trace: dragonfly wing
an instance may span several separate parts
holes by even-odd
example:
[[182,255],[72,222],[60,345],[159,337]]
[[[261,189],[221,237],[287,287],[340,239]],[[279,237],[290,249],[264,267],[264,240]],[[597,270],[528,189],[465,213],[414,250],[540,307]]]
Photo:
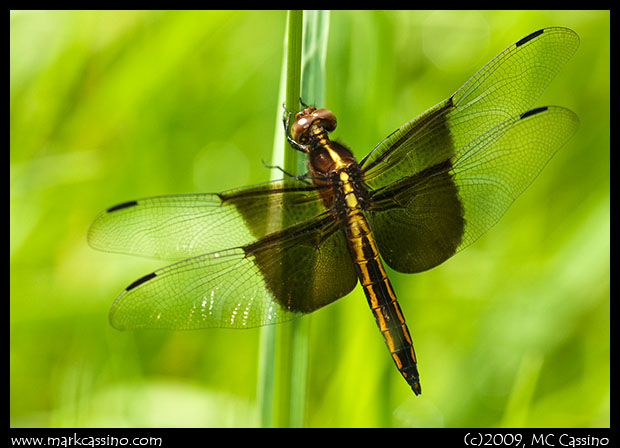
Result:
[[579,47],[579,36],[568,28],[554,27],[539,30],[521,39],[506,49],[487,64],[450,97],[404,125],[378,144],[361,162],[365,175],[365,181],[371,188],[379,189],[401,179],[421,172],[435,165],[443,163],[472,141],[500,124],[528,110]]
[[316,187],[301,178],[288,178],[216,194],[194,194],[161,196],[135,200],[114,206],[101,213],[92,224],[88,232],[88,241],[91,246],[99,250],[158,258],[175,261],[233,247],[239,247],[282,229],[284,225],[292,225],[320,214],[325,210],[321,203]]
[[374,193],[374,206],[367,212],[382,256],[388,265],[401,272],[419,272],[436,266],[475,241],[498,221],[517,197],[526,189],[556,152],[577,131],[578,117],[571,111],[561,107],[550,106],[537,108],[507,120],[468,144],[448,160],[392,184]]
[[285,321],[315,310],[345,295],[355,287],[357,280],[355,269],[347,250],[345,237],[334,215],[324,214],[267,236],[249,245],[203,255],[185,260],[153,272],[132,283],[119,294],[110,311],[110,321],[115,328],[122,329],[157,328],[172,329],[195,329],[215,327],[248,328]]

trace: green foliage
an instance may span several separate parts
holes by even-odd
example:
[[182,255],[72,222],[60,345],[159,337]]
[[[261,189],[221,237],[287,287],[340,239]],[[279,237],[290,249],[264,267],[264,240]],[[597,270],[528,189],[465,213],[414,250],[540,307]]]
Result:
[[[95,251],[86,245],[86,229],[98,212],[115,203],[151,195],[223,190],[270,179],[271,173],[260,161],[270,161],[273,135],[281,133],[279,89],[286,12],[256,12],[15,12],[10,17],[10,372],[11,426],[257,426],[256,402],[259,330],[210,330],[191,332],[119,332],[108,326],[107,311],[116,294],[134,280],[164,263]],[[360,159],[389,132],[450,95],[498,52],[530,32],[545,26],[568,26],[581,36],[581,47],[537,104],[559,104],[577,112],[582,126],[496,227],[468,249],[434,270],[415,275],[389,273],[414,339],[424,393],[416,398],[394,367],[360,289],[311,316],[305,419],[307,426],[561,426],[609,426],[609,325],[610,13],[606,11],[331,12],[326,68],[325,106],[334,110],[340,123],[334,137],[353,148]]]

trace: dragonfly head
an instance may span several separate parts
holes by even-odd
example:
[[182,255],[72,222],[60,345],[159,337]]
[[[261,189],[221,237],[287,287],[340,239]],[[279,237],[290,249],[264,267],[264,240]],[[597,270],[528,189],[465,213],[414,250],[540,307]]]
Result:
[[314,128],[319,131],[323,130],[329,132],[333,131],[336,127],[337,123],[336,117],[331,110],[324,108],[317,108],[313,106],[309,106],[296,114],[294,123],[291,126],[291,137],[297,142],[303,145],[308,143],[312,134],[311,130]]

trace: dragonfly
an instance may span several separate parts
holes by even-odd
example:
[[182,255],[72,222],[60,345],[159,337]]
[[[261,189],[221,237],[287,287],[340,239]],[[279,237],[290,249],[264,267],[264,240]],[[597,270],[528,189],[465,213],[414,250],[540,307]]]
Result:
[[286,321],[313,312],[349,294],[359,281],[395,366],[416,395],[421,393],[420,378],[411,334],[384,265],[403,273],[416,273],[431,269],[467,247],[498,222],[512,203],[529,185],[579,126],[576,114],[561,106],[535,106],[535,102],[579,47],[579,36],[569,28],[551,27],[537,30],[515,42],[484,66],[450,97],[424,112],[383,139],[358,163],[350,149],[328,137],[337,125],[336,115],[328,109],[305,105],[293,118],[287,110],[283,119],[287,141],[292,149],[306,154],[308,173],[223,192],[158,196],[122,202],[101,212],[88,229],[88,243],[97,250],[151,257],[175,262],[138,278],[119,293],[110,310],[110,324],[117,329],[160,329],[249,328]]

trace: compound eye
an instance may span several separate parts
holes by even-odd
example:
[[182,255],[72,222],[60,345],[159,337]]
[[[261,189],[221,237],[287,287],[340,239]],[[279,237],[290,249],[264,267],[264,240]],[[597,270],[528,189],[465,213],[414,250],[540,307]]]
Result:
[[313,120],[307,116],[303,116],[297,119],[291,126],[291,136],[297,143],[303,144],[308,141],[307,132]]
[[312,114],[312,116],[319,121],[320,126],[324,128],[326,131],[331,132],[336,128],[337,124],[337,120],[333,112],[329,109],[323,108],[315,110]]

